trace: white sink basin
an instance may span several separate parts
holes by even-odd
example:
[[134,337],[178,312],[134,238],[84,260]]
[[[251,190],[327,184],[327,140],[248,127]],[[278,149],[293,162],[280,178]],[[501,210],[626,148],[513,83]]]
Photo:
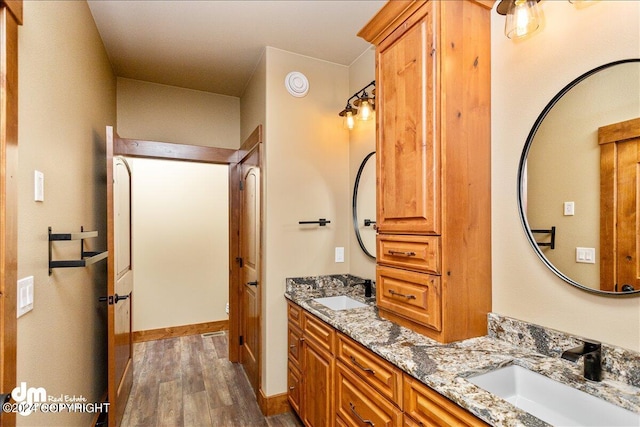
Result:
[[360,302],[349,297],[345,296],[336,296],[332,297],[316,298],[312,300],[317,302],[333,310],[339,311],[340,310],[346,310],[356,308],[366,307],[367,305]]
[[553,425],[560,426],[640,426],[640,415],[614,405],[601,399],[519,366],[513,365],[473,377],[467,378],[470,382],[506,400],[517,407]]

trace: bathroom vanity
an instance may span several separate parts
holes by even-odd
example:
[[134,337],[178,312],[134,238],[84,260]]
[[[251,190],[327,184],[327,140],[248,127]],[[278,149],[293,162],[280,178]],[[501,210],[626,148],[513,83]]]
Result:
[[[581,343],[581,339],[569,335],[491,313],[488,317],[489,335],[446,344],[441,343],[381,317],[375,305],[375,298],[365,298],[361,280],[347,274],[287,279],[288,320],[288,396],[292,407],[307,426],[346,426],[359,425],[410,426],[430,425],[441,426],[552,426],[499,396],[472,383],[474,377],[503,367],[517,366],[578,391],[585,392],[597,401],[625,411],[640,422],[640,354],[603,344],[603,382],[592,382],[584,379],[581,365],[559,358],[562,352]],[[334,310],[320,303],[316,299],[342,295],[365,304],[365,307]]]

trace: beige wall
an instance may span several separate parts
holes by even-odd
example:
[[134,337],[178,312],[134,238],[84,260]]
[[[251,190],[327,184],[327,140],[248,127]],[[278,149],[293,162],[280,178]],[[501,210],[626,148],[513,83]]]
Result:
[[548,270],[536,256],[526,239],[517,215],[516,184],[518,161],[529,131],[538,115],[552,97],[570,81],[590,69],[614,60],[640,57],[640,2],[616,1],[603,1],[582,9],[576,9],[570,2],[540,2],[546,18],[546,27],[532,38],[518,42],[509,41],[503,34],[504,18],[492,15],[492,202],[493,229],[492,246],[493,270],[493,310],[498,313],[635,350],[640,350],[640,298],[608,298],[589,294],[568,285]]
[[118,77],[117,82],[117,104],[118,116],[117,131],[120,136],[126,138],[149,140],[227,148],[238,148],[240,144],[240,105],[239,98]]
[[[52,276],[48,276],[47,253],[47,227],[52,226],[54,232],[78,232],[81,226],[100,231],[99,238],[87,241],[87,249],[106,250],[106,193],[105,126],[116,124],[116,82],[86,2],[42,2],[26,1],[24,5],[24,24],[19,30],[19,130],[18,273],[20,278],[33,275],[35,279],[34,309],[18,319],[17,379],[35,387],[44,387],[49,395],[82,395],[90,402],[99,402],[106,388],[106,305],[97,301],[106,292],[106,261],[86,268],[55,269]],[[26,417],[18,416],[18,425],[49,425],[88,426],[93,414],[53,414],[33,413]],[[53,255],[57,259],[79,258],[79,242],[56,242]],[[43,171],[45,176],[45,202],[33,202],[33,170]]]
[[[350,197],[352,197],[355,179],[361,163],[369,153],[376,150],[375,119],[367,121],[357,121],[356,125],[353,130],[349,131],[349,179]],[[342,101],[336,108],[337,112],[346,105],[346,99],[375,79],[375,48],[371,47],[349,66],[349,91]],[[375,280],[375,260],[366,256],[359,246],[352,226],[349,232],[350,257],[349,272],[354,275]],[[359,201],[364,199],[365,204],[370,207],[366,212],[373,212],[368,218],[375,219],[375,172],[372,180],[366,188],[363,180],[359,192]],[[364,228],[362,221],[364,216],[358,219],[363,241],[368,242],[373,242],[373,244],[367,244],[367,248],[375,256],[375,232],[372,227]],[[375,155],[367,162],[366,171],[372,166],[375,171]]]
[[[129,159],[135,169],[133,173],[133,222],[134,304],[134,330],[138,331],[200,323],[227,319],[225,308],[228,298],[228,166],[223,166],[145,159]],[[237,149],[240,144],[240,98],[122,78],[117,78],[118,133],[121,137]]]
[[[286,277],[324,274],[345,273],[349,270],[350,207],[348,134],[337,115],[348,91],[348,68],[327,62],[268,47],[242,99],[243,111],[242,133],[244,138],[263,119],[265,127],[265,170],[263,174],[265,190],[263,288],[263,369],[262,388],[267,396],[286,392],[287,329],[286,304],[283,294]],[[284,87],[285,76],[292,71],[300,71],[308,77],[310,87],[307,97],[293,98]],[[332,223],[325,227],[298,225],[299,220],[315,220],[322,217],[329,219]],[[345,263],[334,263],[334,247],[345,247]]]
[[228,166],[152,159],[127,159],[132,168],[132,208],[134,287],[133,330],[138,331],[224,320],[228,319],[224,309],[228,299]]
[[266,132],[267,125],[266,120],[266,59],[266,49],[262,55],[258,64],[240,100],[241,107],[240,116],[241,141],[244,142],[259,125],[263,125],[263,132]]

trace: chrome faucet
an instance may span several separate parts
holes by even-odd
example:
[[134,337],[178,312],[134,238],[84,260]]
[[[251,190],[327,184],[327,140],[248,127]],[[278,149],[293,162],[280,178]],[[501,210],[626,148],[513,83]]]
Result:
[[580,357],[584,355],[584,377],[589,380],[598,382],[602,380],[601,343],[595,342],[584,341],[584,343],[577,347],[564,351],[561,356],[562,358],[576,363]]

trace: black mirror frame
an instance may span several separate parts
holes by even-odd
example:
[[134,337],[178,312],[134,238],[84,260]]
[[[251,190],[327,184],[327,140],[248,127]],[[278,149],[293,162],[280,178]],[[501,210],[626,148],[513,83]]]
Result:
[[362,173],[368,161],[376,152],[374,151],[365,156],[360,166],[355,179],[354,186],[352,201],[352,215],[354,231],[359,245],[363,252],[369,257],[375,260],[376,256],[370,253],[364,244],[362,240],[358,225],[357,208],[357,199],[359,183],[361,178]]
[[640,62],[640,59],[625,59],[608,63],[595,68],[579,76],[564,87],[561,91],[556,94],[542,111],[536,120],[527,138],[521,155],[518,169],[517,184],[517,201],[520,220],[528,240],[537,255],[548,268],[560,278],[571,285],[587,292],[603,296],[618,297],[640,296],[640,290],[635,290],[631,292],[615,292],[598,290],[583,285],[570,278],[563,273],[548,260],[542,252],[539,247],[528,224],[526,216],[523,207],[523,178],[528,154],[535,136],[542,122],[550,111],[561,98],[574,87],[587,78],[598,72],[611,67],[622,64],[636,62]]

